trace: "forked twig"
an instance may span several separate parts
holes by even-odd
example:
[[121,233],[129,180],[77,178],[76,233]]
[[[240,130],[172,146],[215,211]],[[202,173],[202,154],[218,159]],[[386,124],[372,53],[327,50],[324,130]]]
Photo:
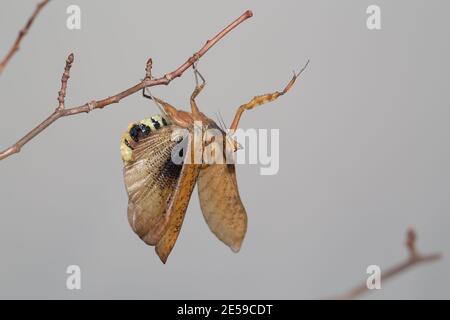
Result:
[[37,16],[42,9],[50,0],[44,0],[40,2],[39,2],[30,18],[28,20],[26,24],[20,31],[13,45],[8,52],[4,58],[0,63],[0,75],[1,75],[6,66],[15,53],[19,50],[20,44],[25,35],[27,34]]
[[[439,260],[442,256],[440,253],[424,254],[419,253],[416,247],[416,243],[417,235],[413,229],[408,229],[406,236],[406,240],[405,244],[407,248],[408,252],[408,258],[404,261],[388,269],[381,274],[381,278],[383,282],[418,264],[423,263]],[[365,293],[369,291],[366,282],[364,282],[345,293],[331,298],[332,299],[345,300],[349,300],[354,299]]]
[[[71,61],[66,67],[65,72],[63,76],[61,89],[58,97],[59,105],[53,113],[45,120],[10,147],[0,153],[0,160],[1,160],[13,154],[18,153],[25,144],[35,137],[46,128],[61,117],[69,116],[85,112],[85,114],[95,109],[101,109],[111,104],[120,102],[120,100],[145,88],[158,85],[168,85],[174,79],[181,76],[192,64],[200,58],[212,47],[233,29],[252,16],[252,12],[248,10],[238,18],[221,31],[211,39],[206,42],[202,48],[191,57],[175,71],[168,73],[162,77],[153,79],[154,78],[147,77],[135,85],[115,95],[98,101],[94,100],[77,107],[67,108],[64,107],[64,101],[67,82],[69,75],[70,67],[73,61],[73,54],[69,56],[67,61]],[[151,60],[146,65],[146,74],[150,74]],[[67,79],[64,78],[67,70]]]

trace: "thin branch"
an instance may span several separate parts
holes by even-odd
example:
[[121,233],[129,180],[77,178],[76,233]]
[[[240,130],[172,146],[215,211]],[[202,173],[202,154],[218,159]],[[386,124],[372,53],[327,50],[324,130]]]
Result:
[[60,110],[65,108],[65,99],[67,87],[67,83],[70,77],[70,71],[72,64],[74,60],[74,56],[72,52],[68,57],[66,61],[66,65],[61,80],[61,88],[58,94],[58,100],[59,104],[58,109]]
[[[419,253],[416,247],[416,241],[417,237],[415,231],[412,229],[408,229],[406,237],[406,245],[408,252],[408,258],[404,261],[392,267],[381,273],[381,278],[383,282],[409,269],[414,266],[419,264],[424,263],[435,261],[441,259],[442,255],[440,253],[424,254]],[[332,298],[333,299],[345,300],[349,300],[354,299],[367,292],[370,291],[367,287],[366,281],[345,293]]]
[[2,61],[0,63],[0,75],[1,75],[6,66],[15,53],[19,50],[21,41],[28,32],[37,16],[42,9],[50,0],[44,0],[40,2],[39,2],[30,18],[28,20],[26,24],[20,31],[13,45]]
[[[0,153],[0,160],[19,152],[24,145],[57,120],[62,117],[70,116],[81,113],[88,113],[95,109],[101,109],[114,103],[119,103],[122,99],[143,89],[143,88],[160,85],[168,85],[174,79],[180,76],[212,47],[233,29],[252,16],[252,12],[248,10],[211,39],[206,42],[203,47],[178,68],[175,71],[168,73],[162,77],[154,79],[147,77],[135,85],[115,95],[98,101],[93,100],[80,106],[69,108],[61,108],[58,106],[54,112],[46,119],[22,138],[13,145]],[[146,75],[150,75],[151,60],[147,61]]]

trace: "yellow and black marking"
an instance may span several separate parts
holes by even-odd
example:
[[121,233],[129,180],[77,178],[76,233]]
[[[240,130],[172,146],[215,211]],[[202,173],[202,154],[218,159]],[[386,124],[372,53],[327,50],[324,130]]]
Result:
[[149,118],[146,118],[136,123],[130,123],[126,132],[122,135],[121,139],[120,150],[123,161],[127,162],[132,160],[133,156],[133,150],[136,145],[142,138],[146,137],[152,133],[150,132],[157,130],[162,127],[170,124],[170,122],[161,115],[155,115]]

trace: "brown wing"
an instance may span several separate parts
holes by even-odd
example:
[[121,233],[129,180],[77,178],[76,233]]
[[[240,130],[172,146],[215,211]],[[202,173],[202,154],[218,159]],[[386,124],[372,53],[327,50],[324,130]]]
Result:
[[234,164],[213,164],[201,170],[198,179],[198,188],[201,208],[204,217],[211,231],[223,242],[227,245],[235,252],[239,251],[247,229],[247,217],[246,212],[239,195]]
[[182,165],[174,164],[171,160],[171,153],[177,142],[172,140],[172,134],[177,127],[172,125],[169,125],[154,131],[148,136],[143,138],[133,145],[132,160],[125,162],[124,169],[124,176],[126,188],[129,196],[128,211],[128,219],[132,228],[144,242],[150,245],[155,245],[162,236],[166,228],[169,218],[167,211],[171,196],[175,189],[182,170]]
[[196,183],[199,172],[199,165],[193,164],[184,164],[174,193],[171,200],[167,213],[169,220],[167,229],[162,237],[158,242],[155,249],[162,262],[166,263],[168,257],[178,237],[184,218],[186,210],[188,206],[191,195]]

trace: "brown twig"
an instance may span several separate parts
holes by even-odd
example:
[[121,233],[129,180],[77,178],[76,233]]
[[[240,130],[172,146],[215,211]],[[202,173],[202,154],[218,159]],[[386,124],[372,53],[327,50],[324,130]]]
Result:
[[20,31],[13,45],[2,61],[0,63],[0,75],[1,75],[6,66],[15,53],[19,50],[21,41],[28,32],[37,16],[42,9],[50,0],[44,0],[40,2],[39,2],[30,18],[28,20],[26,24]]
[[[381,278],[383,282],[418,264],[422,263],[435,261],[441,258],[442,256],[440,253],[424,254],[419,253],[416,247],[416,241],[417,237],[415,231],[412,229],[408,229],[406,237],[406,246],[408,250],[408,258],[404,261],[392,267],[381,273]],[[345,293],[332,298],[330,299],[349,300],[354,299],[367,292],[370,291],[367,287],[366,281],[364,283],[353,288]]]
[[[0,160],[19,152],[23,146],[54,122],[60,118],[81,113],[87,113],[95,109],[101,109],[111,104],[120,102],[120,100],[145,88],[158,85],[168,85],[174,79],[181,76],[190,66],[202,56],[228,33],[240,24],[252,16],[252,12],[248,10],[211,39],[206,42],[203,47],[178,68],[175,71],[168,73],[162,77],[154,79],[147,77],[135,85],[115,95],[98,101],[94,100],[77,107],[68,108],[61,108],[61,99],[60,104],[52,114],[46,119],[22,138],[13,145],[0,153]],[[149,59],[147,66],[146,75],[150,75],[151,61]],[[61,90],[65,92],[65,86],[63,82]]]
[[64,109],[65,105],[65,99],[67,87],[67,83],[70,77],[70,71],[72,64],[74,60],[74,56],[72,52],[68,57],[66,61],[66,65],[61,80],[61,88],[58,94],[58,100],[59,104],[58,108],[59,110]]

